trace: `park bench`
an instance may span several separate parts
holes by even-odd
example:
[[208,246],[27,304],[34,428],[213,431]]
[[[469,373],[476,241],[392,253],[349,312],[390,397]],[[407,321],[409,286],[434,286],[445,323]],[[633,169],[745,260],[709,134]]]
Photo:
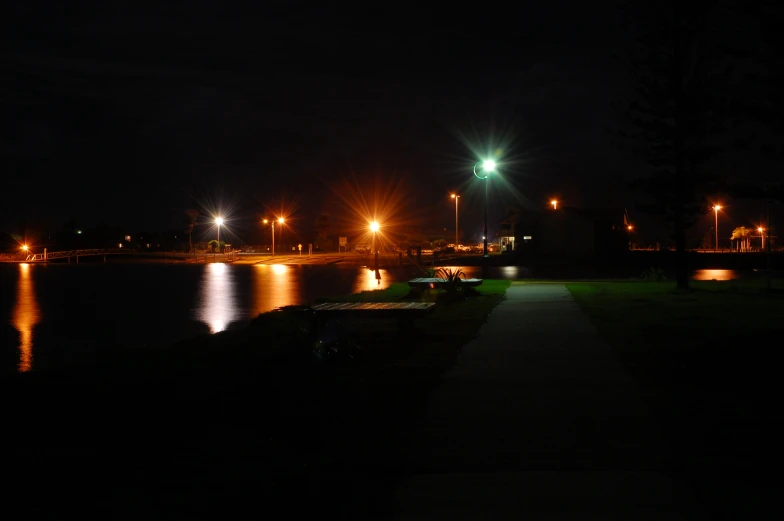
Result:
[[[417,278],[409,280],[408,284],[410,287],[422,290],[433,289],[439,289],[446,286],[451,282],[446,279],[435,277],[428,277],[424,278]],[[469,287],[475,287],[481,285],[484,279],[468,278],[470,279],[461,279],[460,284]]]
[[314,305],[308,309],[310,316],[310,333],[318,338],[328,322],[348,318],[359,320],[386,319],[395,319],[401,329],[411,328],[415,319],[425,317],[434,310],[435,303],[427,302],[344,302],[342,303],[323,303]]

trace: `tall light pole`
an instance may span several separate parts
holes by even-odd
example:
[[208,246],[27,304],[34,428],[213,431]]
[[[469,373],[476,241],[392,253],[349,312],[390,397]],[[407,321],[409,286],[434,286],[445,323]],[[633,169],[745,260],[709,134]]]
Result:
[[758,231],[760,232],[761,240],[761,251],[764,251],[765,244],[764,241],[764,233],[765,229],[761,227],[758,227]]
[[554,210],[557,210],[557,205],[558,201],[556,200],[551,200],[551,202],[550,202],[553,207]]
[[[282,231],[284,222],[285,222],[283,217],[279,217],[277,221],[281,226],[280,227],[281,239],[282,237]],[[274,238],[274,222],[273,224],[273,240]]]
[[[271,221],[272,237],[272,252],[271,254],[273,258],[275,254],[275,220]],[[285,222],[284,218],[280,217],[277,221],[281,224]],[[263,224],[268,224],[270,221],[267,219],[263,219]]]
[[455,199],[455,249],[457,249],[458,245],[459,228],[458,227],[458,203],[460,196],[456,194],[451,194],[451,198]]
[[[485,181],[484,217],[484,244],[483,253],[484,257],[483,268],[483,277],[487,277],[488,245],[487,205],[488,203],[488,184],[489,174],[495,171],[496,163],[492,160],[486,160],[475,163],[473,170],[474,174],[477,178]],[[485,175],[480,175],[477,170],[480,166]]]
[[715,239],[714,252],[717,252],[718,248],[718,212],[722,207],[719,205],[714,205],[713,210],[714,208],[715,214]]
[[[273,227],[272,240],[272,255],[274,258],[274,222],[272,226]],[[269,220],[265,218],[262,221],[265,225],[269,223]],[[262,236],[262,241],[263,239],[263,234]]]
[[223,223],[223,219],[220,217],[216,217],[215,222],[217,226],[217,240],[218,252],[220,252],[220,228]]
[[374,269],[378,270],[378,252],[377,248],[376,239],[377,233],[379,229],[379,224],[375,220],[370,223],[370,229],[373,233],[373,240],[372,249],[374,253]]

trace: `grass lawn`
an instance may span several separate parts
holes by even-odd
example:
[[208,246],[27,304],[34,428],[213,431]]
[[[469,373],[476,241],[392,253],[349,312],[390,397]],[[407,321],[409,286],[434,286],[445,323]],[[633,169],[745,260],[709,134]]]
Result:
[[[334,364],[317,363],[299,333],[304,308],[292,307],[261,315],[247,328],[181,342],[165,350],[108,351],[102,358],[58,372],[18,375],[5,382],[16,399],[3,414],[15,426],[11,442],[19,454],[36,454],[32,462],[24,457],[18,472],[66,478],[64,469],[79,468],[90,480],[79,487],[96,487],[96,501],[107,506],[122,501],[106,490],[124,489],[129,513],[153,496],[162,510],[199,514],[208,500],[220,505],[232,504],[240,497],[252,496],[257,504],[295,497],[292,507],[312,507],[323,513],[335,513],[350,503],[362,516],[381,506],[392,485],[408,471],[399,458],[405,437],[417,428],[431,389],[454,362],[461,346],[473,338],[493,307],[500,302],[510,282],[486,280],[475,295],[459,301],[446,301],[435,292],[412,297],[406,284],[394,284],[387,289],[350,296],[351,301],[402,301],[413,298],[438,301],[433,313],[416,321],[414,331],[399,331],[396,322],[349,323],[352,339],[362,348],[357,358]],[[76,509],[75,499],[64,493],[56,499]],[[367,479],[357,479],[357,473],[367,473]]]
[[[762,281],[694,281],[690,292],[676,292],[674,282],[584,282],[567,284],[567,288],[620,359],[639,381],[648,404],[660,419],[669,440],[678,470],[699,475],[706,494],[736,496],[752,501],[762,487],[770,486],[765,469],[781,462],[781,414],[779,382],[781,368],[775,361],[784,341],[784,294],[782,281],[776,279],[773,293],[762,292]],[[738,482],[727,487],[728,480]]]

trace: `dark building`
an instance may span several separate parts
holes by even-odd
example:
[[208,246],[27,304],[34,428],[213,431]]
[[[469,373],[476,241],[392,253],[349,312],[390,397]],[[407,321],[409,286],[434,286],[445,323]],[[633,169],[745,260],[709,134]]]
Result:
[[500,222],[499,245],[503,251],[512,251],[524,255],[528,254],[544,257],[596,257],[628,250],[630,237],[629,223],[626,209],[586,209],[571,207],[561,207],[542,211],[534,211],[522,208],[514,208],[509,210],[505,218]]

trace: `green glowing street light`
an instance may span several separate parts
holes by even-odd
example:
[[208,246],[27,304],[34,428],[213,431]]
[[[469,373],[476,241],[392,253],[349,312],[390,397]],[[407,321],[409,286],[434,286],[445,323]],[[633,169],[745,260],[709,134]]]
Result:
[[[489,175],[495,171],[496,165],[495,161],[491,160],[486,160],[475,163],[473,170],[474,174],[477,178],[485,181],[484,217],[484,247],[483,251],[485,260],[483,266],[484,275],[486,278],[488,251],[488,243],[487,239],[488,235],[487,212],[488,194],[488,183]],[[484,175],[481,175],[478,171],[479,166]]]

